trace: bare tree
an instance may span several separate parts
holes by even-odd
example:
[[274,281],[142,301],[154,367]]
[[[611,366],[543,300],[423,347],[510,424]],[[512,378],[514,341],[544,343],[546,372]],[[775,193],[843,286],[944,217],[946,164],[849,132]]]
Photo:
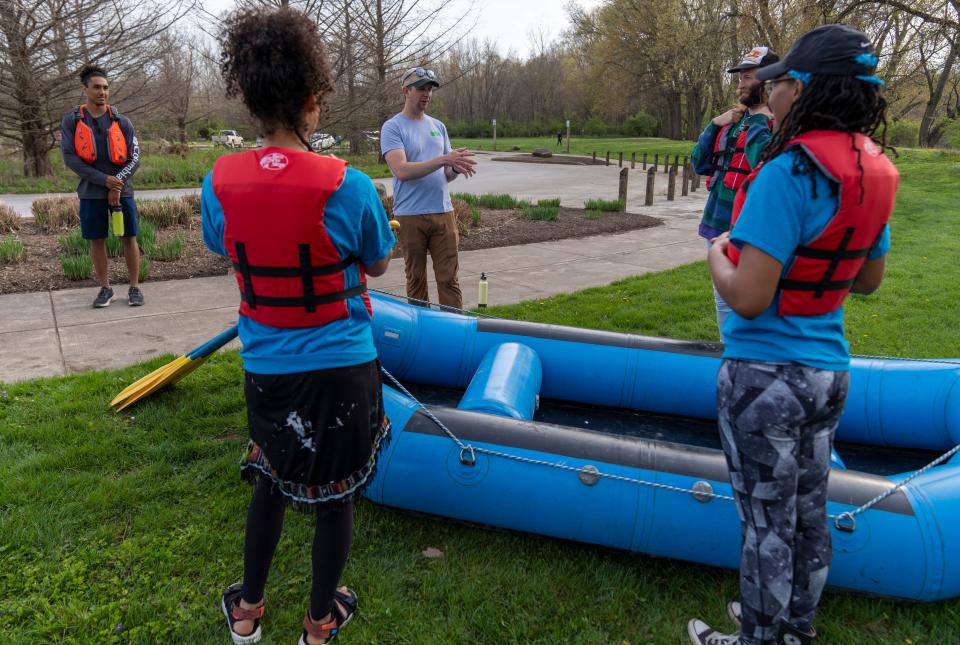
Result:
[[[79,82],[75,75],[83,63],[95,61],[108,69],[114,79],[147,69],[156,53],[154,46],[155,38],[177,21],[191,5],[185,0],[174,0],[158,3],[139,0],[113,0],[109,3],[94,3],[81,0],[3,0],[0,4],[0,137],[13,141],[21,148],[24,174],[35,178],[53,173],[47,154],[56,144],[54,134],[63,115],[76,96]],[[121,95],[129,95],[132,88],[126,87]]]

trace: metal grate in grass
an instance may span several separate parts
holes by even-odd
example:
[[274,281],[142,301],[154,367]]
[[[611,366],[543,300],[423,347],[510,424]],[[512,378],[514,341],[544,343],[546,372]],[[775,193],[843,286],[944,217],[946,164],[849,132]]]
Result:
[[21,261],[25,256],[26,252],[23,243],[11,233],[0,240],[0,264],[8,264]]
[[70,255],[60,257],[61,266],[66,277],[71,280],[84,280],[90,278],[93,272],[93,266],[91,258],[87,255],[80,256]]
[[174,261],[180,259],[183,253],[184,237],[182,233],[178,231],[174,237],[165,241],[157,243],[153,250],[149,255],[150,259],[158,261]]
[[584,207],[588,210],[596,210],[610,212],[625,210],[625,202],[620,200],[611,200],[593,199],[586,202]]

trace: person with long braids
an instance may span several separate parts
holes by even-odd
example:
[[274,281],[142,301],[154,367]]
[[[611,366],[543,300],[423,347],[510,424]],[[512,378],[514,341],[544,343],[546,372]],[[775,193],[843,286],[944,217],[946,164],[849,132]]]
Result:
[[770,88],[769,105],[774,115],[774,136],[735,201],[732,231],[716,237],[708,257],[716,288],[733,309],[724,326],[725,347],[718,377],[718,419],[743,535],[740,571],[740,602],[729,604],[728,613],[741,624],[738,634],[722,634],[696,618],[688,623],[688,635],[695,644],[724,645],[734,643],[807,645],[815,639],[814,614],[827,579],[832,551],[826,504],[833,436],[848,393],[850,351],[844,337],[843,302],[849,293],[870,294],[881,284],[890,239],[888,223],[894,204],[899,174],[883,152],[886,122],[881,80],[874,75],[878,59],[866,35],[846,25],[827,25],[802,35],[782,61],[757,71]]
[[225,589],[221,605],[234,644],[258,642],[264,613],[264,592],[272,558],[280,537],[286,505],[315,514],[316,521],[312,550],[312,587],[299,644],[314,645],[331,641],[358,610],[357,594],[339,585],[353,537],[353,500],[373,477],[378,453],[389,433],[382,402],[380,369],[372,337],[370,301],[366,292],[365,275],[379,276],[387,270],[394,237],[371,179],[340,160],[312,153],[308,140],[333,89],[333,78],[314,21],[291,9],[237,11],[227,18],[221,38],[221,66],[228,96],[240,96],[261,127],[264,147],[221,157],[203,183],[201,203],[204,241],[208,248],[231,259],[240,293],[239,330],[250,443],[240,471],[255,484],[247,514],[242,581]]

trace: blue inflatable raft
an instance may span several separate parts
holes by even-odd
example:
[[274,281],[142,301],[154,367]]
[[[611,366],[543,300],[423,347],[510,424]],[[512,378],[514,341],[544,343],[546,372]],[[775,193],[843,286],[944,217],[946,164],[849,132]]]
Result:
[[[367,496],[377,503],[467,521],[735,569],[739,562],[740,529],[715,424],[715,379],[720,357],[717,345],[494,319],[481,319],[414,307],[392,299],[374,296],[374,332],[380,360],[394,381],[384,380],[385,407],[394,428]],[[960,458],[922,469],[960,440],[960,363],[857,359],[852,368],[851,391],[837,437],[842,443],[830,479],[828,512],[833,516],[834,559],[829,581],[833,585],[870,593],[928,601],[960,596]]]

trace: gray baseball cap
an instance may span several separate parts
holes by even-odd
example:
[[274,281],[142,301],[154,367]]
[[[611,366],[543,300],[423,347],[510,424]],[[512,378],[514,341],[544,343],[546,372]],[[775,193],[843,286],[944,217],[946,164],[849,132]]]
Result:
[[412,86],[418,89],[421,89],[429,85],[436,87],[440,86],[437,74],[431,69],[423,67],[410,68],[404,75],[401,81],[401,88]]

